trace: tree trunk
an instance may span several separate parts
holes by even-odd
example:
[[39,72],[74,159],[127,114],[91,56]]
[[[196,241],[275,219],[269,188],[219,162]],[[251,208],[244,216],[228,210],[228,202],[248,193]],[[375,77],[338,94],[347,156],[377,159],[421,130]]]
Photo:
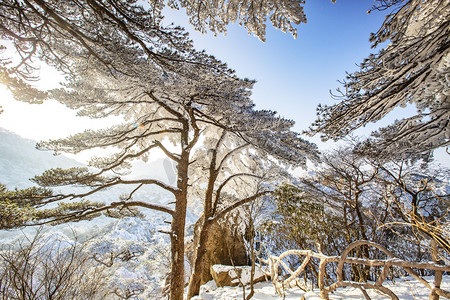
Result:
[[182,205],[178,203],[180,199],[177,199],[177,205],[173,220],[172,221],[171,251],[172,259],[171,271],[170,292],[170,300],[182,300],[184,292],[184,237],[185,223],[186,205]]
[[[252,217],[250,217],[249,222],[251,228],[250,233],[249,243],[250,243],[251,263],[250,285],[250,292],[248,296],[247,295],[246,300],[248,300],[252,298],[254,294],[254,278],[256,263],[256,255],[254,247],[255,238],[254,221]],[[245,292],[245,285],[243,288]]]
[[195,247],[194,254],[194,260],[193,271],[190,279],[188,291],[188,299],[189,299],[199,294],[201,283],[202,276],[204,265],[204,258],[207,251],[207,243],[209,235],[210,223],[206,219],[202,225],[199,238],[198,243]]
[[177,186],[179,190],[176,196],[175,211],[172,221],[171,232],[171,254],[172,262],[171,269],[170,292],[170,300],[183,300],[184,292],[184,253],[185,247],[184,243],[185,229],[185,224],[187,204],[188,169],[189,163],[189,152],[183,151],[181,158],[178,164],[178,179]]
[[[201,223],[200,233],[198,243],[194,247],[194,256],[193,271],[190,279],[188,291],[188,299],[199,294],[199,290],[201,285],[202,276],[204,265],[204,258],[207,251],[207,245],[209,234],[209,230],[212,223],[209,219],[211,216],[213,208],[213,197],[215,182],[219,173],[216,170],[216,162],[218,146],[220,145],[220,139],[213,151],[209,168],[209,172],[208,183],[205,195],[203,213],[203,220]],[[225,131],[223,131],[222,136],[223,138]]]

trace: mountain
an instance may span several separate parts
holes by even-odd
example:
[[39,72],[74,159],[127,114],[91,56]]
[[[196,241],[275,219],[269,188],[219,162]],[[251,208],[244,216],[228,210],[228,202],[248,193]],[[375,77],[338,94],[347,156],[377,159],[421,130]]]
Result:
[[[35,184],[29,179],[51,168],[60,168],[81,167],[86,166],[81,163],[73,159],[60,155],[56,156],[50,151],[40,151],[35,148],[36,142],[28,139],[23,138],[18,135],[1,128],[0,129],[0,183],[6,185],[8,189],[21,188],[26,188]],[[168,184],[175,184],[175,167],[168,159],[158,158],[156,160],[146,163],[140,161],[132,162],[133,172],[125,177],[132,179],[143,178],[152,178],[160,180]],[[172,200],[172,194],[155,186],[147,186],[138,191],[133,198],[161,205],[168,205]],[[132,190],[135,187],[116,187],[94,195],[90,199],[94,201],[101,201],[106,202],[117,201],[121,195]],[[60,189],[73,191],[74,188],[60,188]]]
[[48,169],[56,167],[67,168],[71,167],[82,166],[82,164],[74,160],[61,155],[55,156],[49,151],[40,151],[35,148],[36,142],[31,140],[25,139],[0,127],[0,183],[6,185],[9,189],[18,188],[24,188],[34,185],[29,179],[39,174]]

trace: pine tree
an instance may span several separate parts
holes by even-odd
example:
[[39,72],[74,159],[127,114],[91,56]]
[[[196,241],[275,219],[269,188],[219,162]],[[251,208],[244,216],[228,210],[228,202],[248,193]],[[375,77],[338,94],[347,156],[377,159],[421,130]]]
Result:
[[[38,145],[41,149],[75,153],[85,150],[110,147],[118,150],[111,156],[93,158],[89,164],[90,168],[52,169],[33,179],[43,187],[69,186],[74,185],[87,187],[88,191],[70,194],[55,194],[36,204],[42,211],[46,204],[58,202],[65,206],[59,215],[48,214],[45,220],[41,218],[28,220],[36,224],[60,222],[90,218],[103,212],[110,215],[116,208],[120,213],[131,207],[151,208],[166,213],[172,217],[170,236],[172,250],[171,299],[182,299],[184,284],[184,236],[186,209],[192,184],[189,174],[194,173],[193,158],[205,140],[217,138],[217,132],[223,131],[246,144],[257,153],[264,152],[284,164],[305,165],[307,157],[316,158],[316,148],[291,131],[294,122],[279,117],[272,111],[256,111],[250,98],[253,81],[237,78],[227,66],[213,57],[194,50],[186,32],[177,26],[161,26],[161,12],[166,2],[153,1],[150,9],[143,8],[137,1],[109,1],[87,0],[57,1],[36,0],[19,2],[6,0],[0,3],[1,18],[0,37],[10,41],[4,46],[15,49],[19,56],[19,63],[2,60],[2,83],[7,83],[16,98],[40,101],[51,97],[71,108],[78,110],[78,114],[95,118],[101,118],[113,115],[123,116],[125,122],[101,131],[89,130],[65,139],[43,142]],[[263,16],[272,15],[272,21],[277,27],[294,31],[291,22],[296,23],[304,20],[300,1],[265,2],[261,5],[237,6],[230,2],[218,15],[213,2],[205,6],[195,2],[172,1],[169,5],[187,7],[192,22],[200,30],[207,25],[211,31],[222,32],[229,21],[240,20],[251,31],[263,38],[265,25]],[[176,187],[152,178],[132,180],[123,175],[130,167],[130,160],[146,160],[156,148],[177,164]],[[33,61],[35,57],[56,68],[66,76],[65,88],[42,93],[27,83],[36,75]],[[107,204],[89,203],[67,204],[66,199],[87,199],[90,195],[114,186],[128,186],[133,189],[119,200]],[[175,199],[173,206],[163,206],[133,199],[134,194],[145,185],[155,185],[170,192]],[[222,148],[229,152],[233,145]],[[217,170],[226,174],[234,171]]]
[[[275,112],[265,110],[256,111],[250,98],[253,81],[238,78],[219,61],[201,52],[192,52],[193,61],[207,60],[208,64],[195,65],[190,62],[174,64],[172,69],[166,69],[142,59],[143,52],[133,47],[124,47],[123,51],[111,52],[111,61],[120,61],[125,55],[127,64],[120,64],[120,71],[115,72],[101,64],[90,64],[88,60],[74,58],[71,68],[77,76],[69,76],[65,88],[49,92],[51,96],[72,109],[77,109],[79,115],[101,118],[113,115],[123,116],[125,122],[101,131],[89,130],[67,138],[39,143],[38,148],[53,150],[57,153],[63,152],[78,153],[84,150],[109,147],[117,150],[107,157],[94,157],[89,164],[90,168],[52,169],[34,178],[35,182],[44,187],[75,185],[87,187],[88,191],[78,194],[58,195],[46,200],[45,204],[63,200],[87,198],[92,194],[114,186],[128,186],[134,189],[121,199],[103,206],[89,205],[79,209],[75,205],[72,210],[45,222],[58,222],[82,219],[118,208],[139,207],[159,210],[172,217],[170,236],[172,248],[171,299],[181,299],[184,287],[184,237],[186,210],[193,177],[189,173],[195,173],[193,161],[196,152],[202,151],[202,144],[218,138],[218,132],[223,131],[237,139],[223,150],[245,143],[257,153],[265,152],[280,162],[305,166],[307,156],[316,159],[316,148],[291,131],[294,122],[278,117]],[[177,164],[176,187],[151,178],[129,180],[123,175],[130,167],[130,162],[137,159],[146,161],[153,149],[158,149]],[[171,193],[174,198],[175,206],[163,206],[133,199],[135,192],[146,185],[155,185]],[[233,158],[239,161],[253,152],[247,152]],[[223,169],[218,171],[228,175],[236,171]]]

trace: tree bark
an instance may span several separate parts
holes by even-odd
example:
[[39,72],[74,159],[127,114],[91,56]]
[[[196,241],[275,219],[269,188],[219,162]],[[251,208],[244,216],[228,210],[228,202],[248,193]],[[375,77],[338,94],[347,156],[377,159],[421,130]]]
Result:
[[185,224],[187,204],[188,169],[189,163],[189,151],[183,151],[181,158],[178,164],[178,181],[177,186],[179,190],[176,195],[175,211],[173,215],[171,231],[171,254],[172,262],[171,269],[170,292],[170,300],[183,300],[184,292],[184,253],[185,247],[184,243],[185,229]]
[[207,242],[209,235],[209,230],[211,226],[211,222],[208,222],[208,220],[204,220],[202,225],[198,242],[194,251],[194,262],[193,271],[190,279],[188,291],[188,299],[189,299],[199,294],[201,284],[201,280],[204,266],[204,257],[206,253],[207,249]]
[[207,245],[209,234],[209,230],[213,222],[208,219],[212,216],[213,206],[213,196],[215,183],[219,173],[216,169],[216,162],[218,149],[226,133],[227,132],[223,131],[221,137],[218,141],[215,148],[213,150],[211,160],[209,166],[208,184],[206,190],[204,202],[203,219],[200,230],[200,234],[198,242],[194,247],[194,265],[189,284],[188,293],[188,299],[199,294],[199,292],[204,264],[204,257],[207,251]]
[[184,291],[184,234],[186,207],[185,203],[178,203],[184,201],[177,198],[177,206],[172,223],[171,248],[172,261],[171,270],[170,293],[170,300],[182,300]]

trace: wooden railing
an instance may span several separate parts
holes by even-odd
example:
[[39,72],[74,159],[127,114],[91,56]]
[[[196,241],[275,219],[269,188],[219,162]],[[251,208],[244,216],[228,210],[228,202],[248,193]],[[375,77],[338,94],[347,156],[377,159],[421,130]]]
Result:
[[[290,250],[283,253],[279,256],[269,256],[269,258],[260,262],[267,264],[275,289],[279,295],[284,295],[284,291],[291,286],[301,284],[300,276],[306,271],[306,267],[311,263],[311,259],[315,258],[320,261],[317,281],[322,299],[329,299],[329,293],[334,292],[337,288],[349,286],[360,289],[366,300],[370,298],[366,290],[369,289],[374,289],[384,294],[392,299],[399,299],[391,290],[383,285],[389,274],[391,267],[399,267],[404,269],[404,271],[430,289],[430,299],[439,299],[440,296],[450,299],[450,292],[441,289],[442,275],[444,271],[450,271],[450,265],[443,265],[433,262],[409,262],[400,259],[384,247],[375,243],[368,241],[358,241],[349,245],[342,254],[341,256],[328,256],[308,250]],[[375,283],[349,281],[344,279],[344,264],[359,265],[370,267],[378,267],[382,268]],[[368,259],[349,257],[348,254],[354,249],[361,246],[374,247],[387,255],[388,259]],[[431,270],[435,271],[435,278],[432,285],[411,268]],[[334,263],[338,265],[335,274],[336,281],[330,285],[326,286],[325,282],[325,278],[333,278],[327,274],[327,264]],[[292,271],[284,259],[292,255],[299,257],[304,257],[303,261],[298,268]],[[288,278],[279,275],[284,271],[288,273]]]

